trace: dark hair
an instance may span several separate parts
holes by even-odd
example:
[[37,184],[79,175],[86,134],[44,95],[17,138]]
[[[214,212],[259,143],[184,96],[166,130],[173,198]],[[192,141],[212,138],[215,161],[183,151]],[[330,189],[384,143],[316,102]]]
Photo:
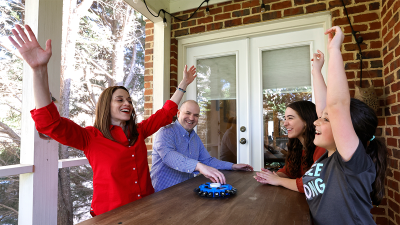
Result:
[[374,183],[372,184],[373,190],[371,193],[371,198],[374,205],[379,205],[383,197],[385,191],[384,188],[384,181],[386,173],[387,165],[387,150],[385,144],[381,141],[376,138],[370,141],[375,134],[378,123],[378,119],[375,113],[375,111],[363,102],[359,100],[352,98],[350,104],[350,111],[352,123],[355,131],[358,137],[366,150],[367,154],[371,157],[375,165],[376,171],[376,177]]
[[[313,157],[316,146],[314,145],[315,131],[314,121],[318,119],[316,112],[315,104],[309,101],[297,101],[292,103],[287,106],[294,110],[299,116],[306,124],[304,133],[303,134],[304,142],[305,146],[304,147],[298,138],[289,138],[289,141],[287,145],[288,149],[288,154],[285,161],[286,167],[286,171],[292,176],[301,176],[301,166],[304,171],[308,170],[314,162]],[[303,148],[305,149],[305,154],[302,156]]]
[[[111,134],[110,130],[111,120],[111,104],[112,96],[115,91],[119,89],[123,89],[129,93],[129,92],[125,87],[121,86],[113,86],[104,90],[99,97],[98,102],[96,106],[95,117],[94,127],[96,128],[108,139],[115,141]],[[135,111],[133,108],[133,112],[130,116],[130,120],[125,123],[130,132],[130,138],[129,145],[133,145],[136,141],[139,135],[137,130],[136,117]]]

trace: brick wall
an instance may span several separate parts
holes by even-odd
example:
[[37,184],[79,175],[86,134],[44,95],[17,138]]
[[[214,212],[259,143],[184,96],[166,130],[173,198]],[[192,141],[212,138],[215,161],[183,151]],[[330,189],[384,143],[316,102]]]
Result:
[[400,171],[399,167],[400,155],[400,130],[399,126],[400,114],[400,68],[400,51],[399,40],[400,24],[399,20],[400,4],[400,0],[381,0],[381,17],[382,51],[384,82],[385,104],[384,112],[385,120],[382,121],[385,128],[384,133],[384,137],[388,146],[390,162],[390,169],[387,178],[387,214],[388,224],[400,224],[400,192],[399,188],[400,182]]
[[[398,21],[400,0],[344,0],[354,29],[361,32],[364,42],[361,46],[363,50],[363,87],[369,87],[372,83],[380,100],[380,108],[377,113],[379,120],[379,126],[375,135],[386,141],[389,150],[390,160],[390,169],[388,173],[386,195],[380,206],[372,209],[375,221],[379,224],[400,224],[400,196],[399,192],[400,178],[399,162],[400,158],[400,130],[399,126],[400,100],[400,72],[398,68],[400,64],[400,47],[398,46],[400,25]],[[351,94],[354,97],[354,85],[359,85],[359,74],[358,48],[354,39],[340,0],[264,0],[266,7],[266,12],[260,13],[260,0],[231,0],[220,4],[209,5],[211,16],[205,17],[205,7],[201,8],[191,20],[184,22],[172,19],[171,30],[171,95],[177,85],[177,42],[176,37],[245,25],[324,11],[330,11],[332,15],[332,24],[340,26],[345,33],[345,37],[342,49],[343,58]],[[188,18],[195,10],[194,9],[176,13],[174,15],[184,19]]]
[[[153,60],[154,38],[154,24],[150,20],[146,20],[145,32],[146,36],[145,41],[145,65],[144,82],[144,86],[145,90],[144,95],[145,100],[144,107],[144,119],[146,119],[152,114],[153,108]],[[145,140],[148,151],[152,149],[152,135]],[[151,156],[149,156],[148,160],[151,165]]]

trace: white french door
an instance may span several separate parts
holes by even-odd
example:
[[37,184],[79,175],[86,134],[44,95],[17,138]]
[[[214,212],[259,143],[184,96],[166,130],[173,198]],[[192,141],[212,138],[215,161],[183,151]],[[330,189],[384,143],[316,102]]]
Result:
[[251,162],[255,168],[259,168],[269,166],[276,167],[271,163],[284,161],[285,155],[281,152],[284,152],[288,140],[286,131],[283,125],[283,119],[285,108],[289,103],[300,100],[313,101],[312,92],[311,60],[313,53],[318,50],[325,51],[324,29],[321,27],[284,32],[277,34],[251,38],[249,43],[250,55],[249,59],[250,71],[250,84],[251,90],[249,98],[251,108],[250,119],[250,124],[251,134],[249,142],[252,143]]
[[[283,116],[286,105],[292,101],[305,100],[312,101],[311,59],[313,53],[318,49],[326,51],[324,32],[323,26],[314,26],[312,27],[291,29],[259,36],[243,38],[239,40],[232,40],[226,39],[222,42],[191,47],[186,47],[185,58],[186,64],[197,66],[198,76],[196,84],[188,87],[187,99],[198,100],[202,112],[197,131],[207,149],[211,155],[222,160],[233,161],[226,157],[226,149],[236,149],[235,163],[249,163],[258,171],[271,161],[281,162],[284,157],[283,151],[287,138],[283,124]],[[322,74],[326,74],[325,65]],[[228,137],[235,134],[236,138]]]
[[[212,156],[225,161],[230,161],[236,163],[250,163],[250,144],[247,140],[249,139],[249,120],[248,116],[249,110],[248,65],[248,55],[247,51],[248,39],[239,40],[193,47],[187,49],[187,64],[196,66],[198,76],[193,85],[189,86],[187,92],[187,99],[197,100],[201,109],[201,113],[196,131],[202,140],[204,145]],[[240,127],[244,127],[243,131],[238,130]]]

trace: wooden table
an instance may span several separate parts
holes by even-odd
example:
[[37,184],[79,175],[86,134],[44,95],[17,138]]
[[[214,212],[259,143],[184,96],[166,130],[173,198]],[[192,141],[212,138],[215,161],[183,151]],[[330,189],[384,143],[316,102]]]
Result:
[[95,224],[101,225],[110,224],[141,224],[244,224],[248,225],[259,224],[284,225],[297,224],[310,224],[310,220],[309,209],[304,194],[292,191],[285,188],[259,184],[253,177],[256,172],[228,171],[222,171],[226,177],[226,181],[238,190],[236,195],[225,199],[217,198],[214,199],[199,197],[193,190],[201,184],[210,181],[202,175],[146,197],[80,223],[80,225]]

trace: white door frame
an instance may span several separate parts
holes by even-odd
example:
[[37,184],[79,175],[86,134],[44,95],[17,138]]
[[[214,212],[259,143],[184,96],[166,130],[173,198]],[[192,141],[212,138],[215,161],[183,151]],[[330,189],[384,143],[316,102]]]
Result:
[[[181,80],[184,66],[187,62],[187,49],[191,47],[237,40],[261,36],[284,33],[292,31],[321,27],[325,30],[331,27],[331,13],[327,11],[324,12],[307,15],[281,19],[243,26],[204,33],[202,34],[190,35],[177,38],[178,42],[178,80]],[[250,152],[250,162],[256,171],[261,170],[263,159],[261,156],[256,155],[252,156]],[[327,47],[328,39],[325,35],[325,48],[322,52],[327,52]],[[328,56],[326,56],[326,62],[327,60]]]
[[[239,132],[239,127],[243,126],[247,128],[249,127],[249,104],[248,100],[250,92],[249,86],[248,59],[248,39],[239,40],[207,45],[203,45],[200,47],[193,47],[187,50],[188,64],[197,66],[197,60],[202,59],[218,57],[230,55],[235,55],[236,57],[236,115],[241,115],[236,117],[237,131],[237,138],[238,142],[242,137],[249,141],[250,135],[250,130],[248,129],[244,132]],[[237,143],[237,149],[238,163],[242,163],[251,164],[251,142],[248,141],[244,144]],[[196,100],[197,96],[196,85],[197,87],[197,78],[187,89],[186,99]],[[201,52],[201,54],[197,53]]]
[[[284,33],[280,33],[276,35],[263,36],[255,37],[250,39],[250,60],[250,84],[252,92],[250,93],[251,117],[250,123],[252,127],[249,127],[251,133],[259,135],[253,135],[249,138],[249,142],[252,143],[252,158],[251,162],[253,167],[258,168],[262,168],[264,164],[264,123],[260,123],[263,119],[263,105],[262,107],[263,98],[262,94],[264,81],[263,82],[262,59],[262,53],[263,51],[289,48],[301,46],[309,46],[309,58],[305,60],[309,60],[310,68],[312,64],[311,59],[314,52],[318,49],[323,49],[324,52],[327,46],[323,40],[325,36],[323,33],[324,29],[321,27],[309,27],[299,30],[288,30]],[[326,75],[327,71],[327,66],[323,66],[322,70],[322,74]],[[310,69],[309,73],[309,77],[312,87],[312,75]],[[312,98],[314,103],[314,94]]]

